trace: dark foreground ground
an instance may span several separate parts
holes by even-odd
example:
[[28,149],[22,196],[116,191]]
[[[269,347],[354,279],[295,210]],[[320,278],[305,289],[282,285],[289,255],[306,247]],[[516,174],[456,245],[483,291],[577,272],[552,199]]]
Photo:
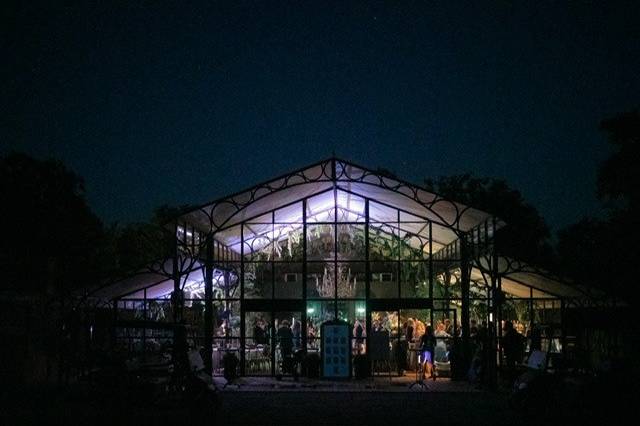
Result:
[[0,421],[1,425],[28,424],[114,424],[193,425],[198,424],[221,425],[408,425],[465,423],[470,425],[487,424],[569,424],[598,422],[602,424],[638,424],[636,417],[639,406],[631,388],[609,383],[598,388],[585,387],[564,389],[560,392],[549,391],[547,399],[531,401],[527,409],[512,407],[509,403],[509,393],[505,390],[498,392],[479,391],[473,392],[423,391],[366,391],[338,392],[307,390],[226,390],[215,395],[215,401],[187,402],[161,398],[144,389],[121,389],[96,391],[81,385],[53,388],[24,389],[3,393]]

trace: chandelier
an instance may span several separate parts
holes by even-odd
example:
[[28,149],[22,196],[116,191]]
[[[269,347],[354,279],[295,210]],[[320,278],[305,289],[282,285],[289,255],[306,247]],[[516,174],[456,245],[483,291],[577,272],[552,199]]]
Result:
[[315,281],[316,289],[320,297],[330,298],[334,296],[336,288],[336,275],[337,277],[337,297],[340,298],[354,297],[357,284],[357,277],[351,273],[351,268],[347,265],[337,264],[337,275],[336,272],[336,264],[332,262],[329,262],[325,265],[322,277],[315,275]]

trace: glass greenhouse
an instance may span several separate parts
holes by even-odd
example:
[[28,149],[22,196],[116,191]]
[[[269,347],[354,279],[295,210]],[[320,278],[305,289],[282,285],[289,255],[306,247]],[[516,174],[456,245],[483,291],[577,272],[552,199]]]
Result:
[[[352,357],[368,353],[371,334],[384,329],[389,337],[389,351],[393,354],[408,337],[408,348],[429,323],[466,348],[480,327],[490,327],[500,336],[502,321],[512,321],[518,331],[528,336],[535,325],[554,330],[544,336],[558,353],[568,342],[562,326],[563,310],[585,296],[580,290],[533,267],[498,254],[493,243],[494,233],[507,224],[487,213],[452,201],[398,179],[334,157],[190,210],[168,224],[176,238],[175,253],[127,279],[99,289],[90,296],[110,305],[119,319],[186,323],[191,343],[202,351],[205,364],[213,374],[223,374],[222,354],[230,352],[237,354],[241,375],[274,375],[280,372],[283,356],[280,330],[285,326],[291,330],[293,350],[307,354],[322,351],[322,324],[328,321],[344,321],[352,331],[349,345]],[[131,351],[144,351],[163,340],[152,331],[129,333],[125,330],[116,337]],[[415,368],[415,360],[408,354],[405,368]],[[412,336],[407,336],[407,323],[412,327]],[[392,356],[393,362],[405,363]]]

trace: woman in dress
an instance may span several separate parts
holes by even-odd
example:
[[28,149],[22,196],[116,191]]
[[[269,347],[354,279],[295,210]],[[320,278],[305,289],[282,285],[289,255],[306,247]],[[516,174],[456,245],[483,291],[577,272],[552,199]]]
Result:
[[431,325],[427,325],[425,331],[420,340],[420,348],[422,360],[422,377],[424,380],[427,370],[434,381],[436,379],[435,372],[433,367],[434,351],[436,343],[436,339],[433,332]]

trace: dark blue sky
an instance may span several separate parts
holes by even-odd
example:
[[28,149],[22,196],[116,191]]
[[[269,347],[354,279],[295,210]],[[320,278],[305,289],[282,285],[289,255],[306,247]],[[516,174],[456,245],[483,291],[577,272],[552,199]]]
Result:
[[424,177],[462,173],[505,178],[557,229],[599,209],[594,195],[596,167],[610,152],[597,124],[604,117],[640,106],[640,7],[637,3],[593,2],[461,2],[456,6],[424,2],[335,2],[285,2],[287,7],[257,6],[251,2],[193,8],[149,1],[63,7],[23,5],[3,6],[0,135],[1,150],[16,149],[41,157],[56,156],[85,178],[91,206],[106,222],[143,220],[157,204],[202,203],[328,156],[332,153],[365,165],[390,169],[406,179],[420,183]]

